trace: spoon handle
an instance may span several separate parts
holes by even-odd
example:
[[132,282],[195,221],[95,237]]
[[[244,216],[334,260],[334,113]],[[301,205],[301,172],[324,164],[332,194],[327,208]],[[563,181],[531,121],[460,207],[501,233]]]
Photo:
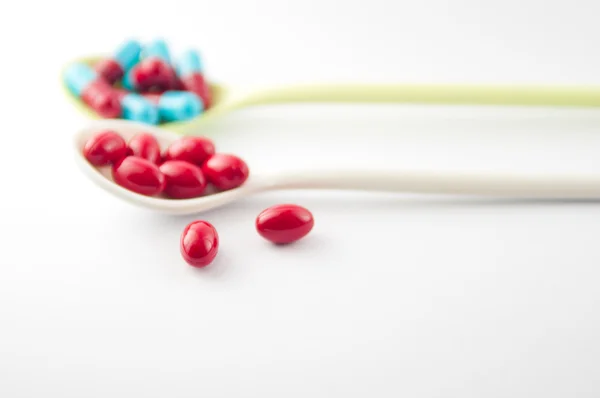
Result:
[[267,89],[250,94],[237,105],[242,106],[282,103],[305,102],[341,102],[451,104],[494,105],[527,106],[570,106],[593,107],[600,106],[600,87],[578,86],[532,86],[476,85],[421,85],[399,84],[324,84],[320,85],[302,85],[282,87]]
[[371,171],[332,171],[328,172],[310,171],[312,172],[290,173],[272,179],[271,189],[319,189],[397,192],[430,194],[470,195],[535,199],[600,199],[600,175],[590,176],[541,175],[475,174],[452,172]]

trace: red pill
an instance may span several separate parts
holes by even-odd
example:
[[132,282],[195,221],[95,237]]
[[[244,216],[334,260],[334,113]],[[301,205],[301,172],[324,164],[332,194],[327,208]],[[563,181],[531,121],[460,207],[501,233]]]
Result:
[[136,135],[129,141],[128,146],[128,150],[129,154],[135,156],[143,158],[155,164],[159,164],[161,160],[161,153],[159,143],[153,135],[146,133],[141,133]]
[[104,118],[119,118],[122,113],[120,102],[118,95],[109,84],[102,80],[97,80],[90,83],[81,94],[81,100],[94,110],[99,115]]
[[177,160],[186,161],[201,166],[209,157],[215,153],[215,147],[212,141],[204,137],[184,137],[172,143],[165,152],[165,160]]
[[107,82],[112,85],[123,77],[124,71],[120,64],[116,61],[112,59],[106,59],[99,61],[94,67],[95,71]]
[[164,193],[171,198],[178,199],[185,199],[201,196],[207,185],[206,180],[201,170],[198,166],[192,164],[184,161],[171,160],[163,163],[159,168],[161,172],[165,175],[166,181],[166,185]]
[[180,243],[180,250],[182,255],[186,262],[192,266],[200,268],[209,265],[214,259],[218,252],[219,238],[216,229],[209,223],[205,221],[194,221],[185,228],[181,236]]
[[166,178],[160,171],[157,165],[145,159],[134,156],[128,156],[113,166],[112,172],[113,180],[119,185],[131,191],[148,196],[152,196],[160,193],[164,190],[166,183]]
[[95,135],[86,141],[83,151],[84,157],[92,164],[96,166],[105,166],[119,161],[127,155],[127,147],[123,138],[114,131],[105,131]]
[[226,154],[214,154],[206,161],[202,167],[203,172],[208,181],[214,185],[218,190],[227,190],[235,188],[243,184],[249,176],[249,170],[247,164],[240,158],[234,155]]
[[287,244],[299,240],[308,234],[312,229],[314,225],[314,220],[312,214],[305,208],[292,204],[281,204],[269,208],[261,212],[256,219],[256,229],[261,236],[270,241],[277,244]]
[[152,57],[144,60],[137,64],[131,71],[131,76],[130,76],[132,85],[141,92],[149,91],[150,89],[162,91],[171,89],[175,81],[175,74],[171,66],[159,58]]

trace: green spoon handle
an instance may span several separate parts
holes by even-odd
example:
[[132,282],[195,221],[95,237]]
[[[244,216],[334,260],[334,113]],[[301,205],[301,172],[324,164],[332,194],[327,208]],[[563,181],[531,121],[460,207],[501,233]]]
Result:
[[237,104],[241,107],[255,105],[285,103],[312,102],[335,102],[396,103],[434,104],[479,105],[536,106],[552,106],[595,107],[600,106],[600,87],[588,86],[542,86],[486,85],[422,85],[400,84],[323,84],[321,85],[302,85],[274,88],[252,93]]

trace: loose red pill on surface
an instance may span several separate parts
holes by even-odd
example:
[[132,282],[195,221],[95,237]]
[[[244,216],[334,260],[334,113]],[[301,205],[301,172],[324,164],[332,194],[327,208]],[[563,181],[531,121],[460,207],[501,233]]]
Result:
[[235,188],[243,184],[247,179],[249,175],[249,170],[247,164],[240,158],[234,155],[226,154],[215,154],[206,161],[202,167],[203,172],[208,181],[214,185],[218,190],[227,190]]
[[215,153],[215,147],[213,143],[210,139],[203,137],[184,137],[170,144],[164,155],[165,160],[177,160],[186,161],[201,166],[209,157]]
[[166,181],[166,186],[163,192],[168,196],[175,199],[183,199],[197,197],[203,193],[207,185],[206,180],[201,170],[198,166],[192,164],[184,161],[173,160],[162,163],[159,168],[161,172],[165,175]]
[[153,135],[146,133],[136,134],[129,142],[128,145],[129,154],[135,156],[143,158],[155,164],[159,164],[161,160],[161,153],[159,143]]
[[308,234],[312,229],[314,225],[313,215],[305,208],[292,204],[283,204],[271,207],[261,212],[256,219],[256,229],[261,236],[270,241],[277,244],[287,244],[299,240]]
[[181,236],[180,243],[180,250],[182,255],[186,262],[192,266],[200,268],[209,265],[214,259],[218,252],[219,238],[216,229],[209,223],[205,221],[194,221],[185,228]]
[[127,189],[140,194],[150,196],[160,193],[164,190],[166,183],[166,178],[155,164],[145,159],[134,156],[128,156],[113,166],[112,172],[113,180],[121,186]]
[[84,157],[92,164],[96,166],[105,166],[119,161],[127,155],[127,146],[123,138],[114,131],[105,131],[95,135],[86,141],[83,151]]

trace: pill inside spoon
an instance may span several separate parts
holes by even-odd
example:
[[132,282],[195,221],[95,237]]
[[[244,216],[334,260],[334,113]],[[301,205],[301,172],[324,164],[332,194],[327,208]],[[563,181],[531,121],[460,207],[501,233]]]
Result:
[[212,141],[206,137],[190,136],[182,136],[153,126],[124,120],[101,120],[90,124],[75,135],[76,159],[82,170],[97,184],[106,190],[132,203],[173,213],[189,213],[188,205],[200,212],[204,207],[197,202],[207,200],[206,205],[208,209],[235,199],[241,193],[252,191],[252,184],[246,189],[250,172],[248,166],[244,160],[234,154],[219,152]]

